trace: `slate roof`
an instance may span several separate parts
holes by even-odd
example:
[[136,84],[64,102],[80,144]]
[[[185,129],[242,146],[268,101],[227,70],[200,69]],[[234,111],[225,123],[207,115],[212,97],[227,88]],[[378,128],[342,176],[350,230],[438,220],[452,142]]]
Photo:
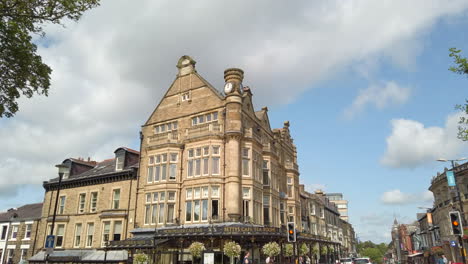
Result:
[[42,214],[42,209],[43,203],[37,203],[33,204],[27,204],[15,209],[10,209],[10,210],[6,212],[0,213],[0,222],[15,221],[22,221],[29,220],[40,219],[40,218]]
[[[71,176],[67,179],[62,179],[63,183],[80,179],[90,178],[98,176],[102,176],[112,174],[124,172],[128,172],[133,170],[133,168],[137,168],[139,167],[139,163],[133,164],[135,165],[128,166],[123,169],[119,171],[116,171],[115,168],[116,165],[115,158],[111,158],[113,159],[108,159],[98,163],[91,169],[84,172],[83,173]],[[48,181],[47,183],[51,183],[58,182],[59,178],[57,177]]]

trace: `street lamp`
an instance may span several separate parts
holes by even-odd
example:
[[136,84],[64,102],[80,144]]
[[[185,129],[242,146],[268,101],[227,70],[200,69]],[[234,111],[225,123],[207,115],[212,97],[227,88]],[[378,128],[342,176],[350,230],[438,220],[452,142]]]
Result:
[[[460,161],[467,160],[467,159],[468,158],[464,157],[463,158],[455,159],[453,160],[441,158],[440,158],[436,160],[442,162],[446,162],[450,161],[452,166],[451,171],[453,172],[454,184],[456,192],[456,194],[459,204],[461,215],[461,220],[464,226],[465,225],[466,225],[464,210],[457,182],[455,171],[455,166],[454,162],[456,161]],[[464,263],[466,263],[464,249],[463,241],[461,236],[459,236],[459,242],[461,246],[462,253],[461,254],[463,262]]]
[[[58,168],[59,180],[57,188],[57,192],[55,202],[54,211],[53,215],[51,228],[50,235],[53,235],[54,231],[55,222],[57,210],[58,201],[59,197],[61,184],[64,173],[65,173],[69,170],[68,166],[67,166],[63,164],[57,164],[59,165],[54,166]],[[46,261],[48,260],[49,254],[47,254],[46,257]],[[55,247],[55,238],[53,247]]]

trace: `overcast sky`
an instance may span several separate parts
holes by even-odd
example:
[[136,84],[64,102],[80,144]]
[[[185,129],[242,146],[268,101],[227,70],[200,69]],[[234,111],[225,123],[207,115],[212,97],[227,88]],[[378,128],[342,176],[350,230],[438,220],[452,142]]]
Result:
[[138,131],[175,77],[177,60],[184,54],[196,59],[198,72],[220,90],[223,84],[223,70],[229,67],[241,67],[245,72],[244,84],[252,88],[256,110],[268,105],[272,127],[281,127],[284,120],[289,120],[298,150],[301,179],[310,191],[320,187],[327,192],[342,192],[349,201],[350,218],[361,240],[390,242],[390,226],[395,216],[403,222],[413,221],[419,206],[432,206],[432,195],[427,190],[431,178],[445,165],[433,161],[439,157],[456,158],[467,154],[467,144],[456,139],[458,114],[453,105],[465,102],[468,79],[447,71],[452,63],[447,50],[454,46],[463,49],[468,57],[468,0],[376,1],[372,0],[274,1],[174,1],[134,1],[104,0],[99,8],[89,11],[78,23],[67,22],[66,27],[48,26],[46,38],[36,38],[42,58],[53,68],[50,96],[20,100],[20,110],[14,118],[0,120],[0,144],[4,151],[0,152],[0,210],[43,199],[42,181],[56,176],[54,165],[69,157],[90,157],[96,160],[110,158],[117,147],[126,146],[138,149]]

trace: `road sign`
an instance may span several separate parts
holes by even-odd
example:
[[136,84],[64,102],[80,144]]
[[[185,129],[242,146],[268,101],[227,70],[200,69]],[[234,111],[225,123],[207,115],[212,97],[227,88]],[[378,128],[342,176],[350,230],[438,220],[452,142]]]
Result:
[[451,187],[455,186],[455,179],[453,171],[446,171],[446,174],[448,186],[452,186]]
[[55,236],[53,235],[48,235],[46,239],[46,240],[45,248],[47,249],[48,248],[54,248]]
[[450,245],[453,247],[456,247],[456,241],[450,241]]

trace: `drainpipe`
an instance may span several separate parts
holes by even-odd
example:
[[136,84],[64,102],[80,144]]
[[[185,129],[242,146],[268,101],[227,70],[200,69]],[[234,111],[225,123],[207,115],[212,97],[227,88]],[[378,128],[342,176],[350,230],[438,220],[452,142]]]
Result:
[[[127,208],[127,218],[125,224],[125,228],[124,239],[127,239],[128,227],[129,216],[131,197],[133,181],[133,179],[131,179],[130,184],[129,194]],[[133,172],[136,173],[136,169],[134,169]]]

